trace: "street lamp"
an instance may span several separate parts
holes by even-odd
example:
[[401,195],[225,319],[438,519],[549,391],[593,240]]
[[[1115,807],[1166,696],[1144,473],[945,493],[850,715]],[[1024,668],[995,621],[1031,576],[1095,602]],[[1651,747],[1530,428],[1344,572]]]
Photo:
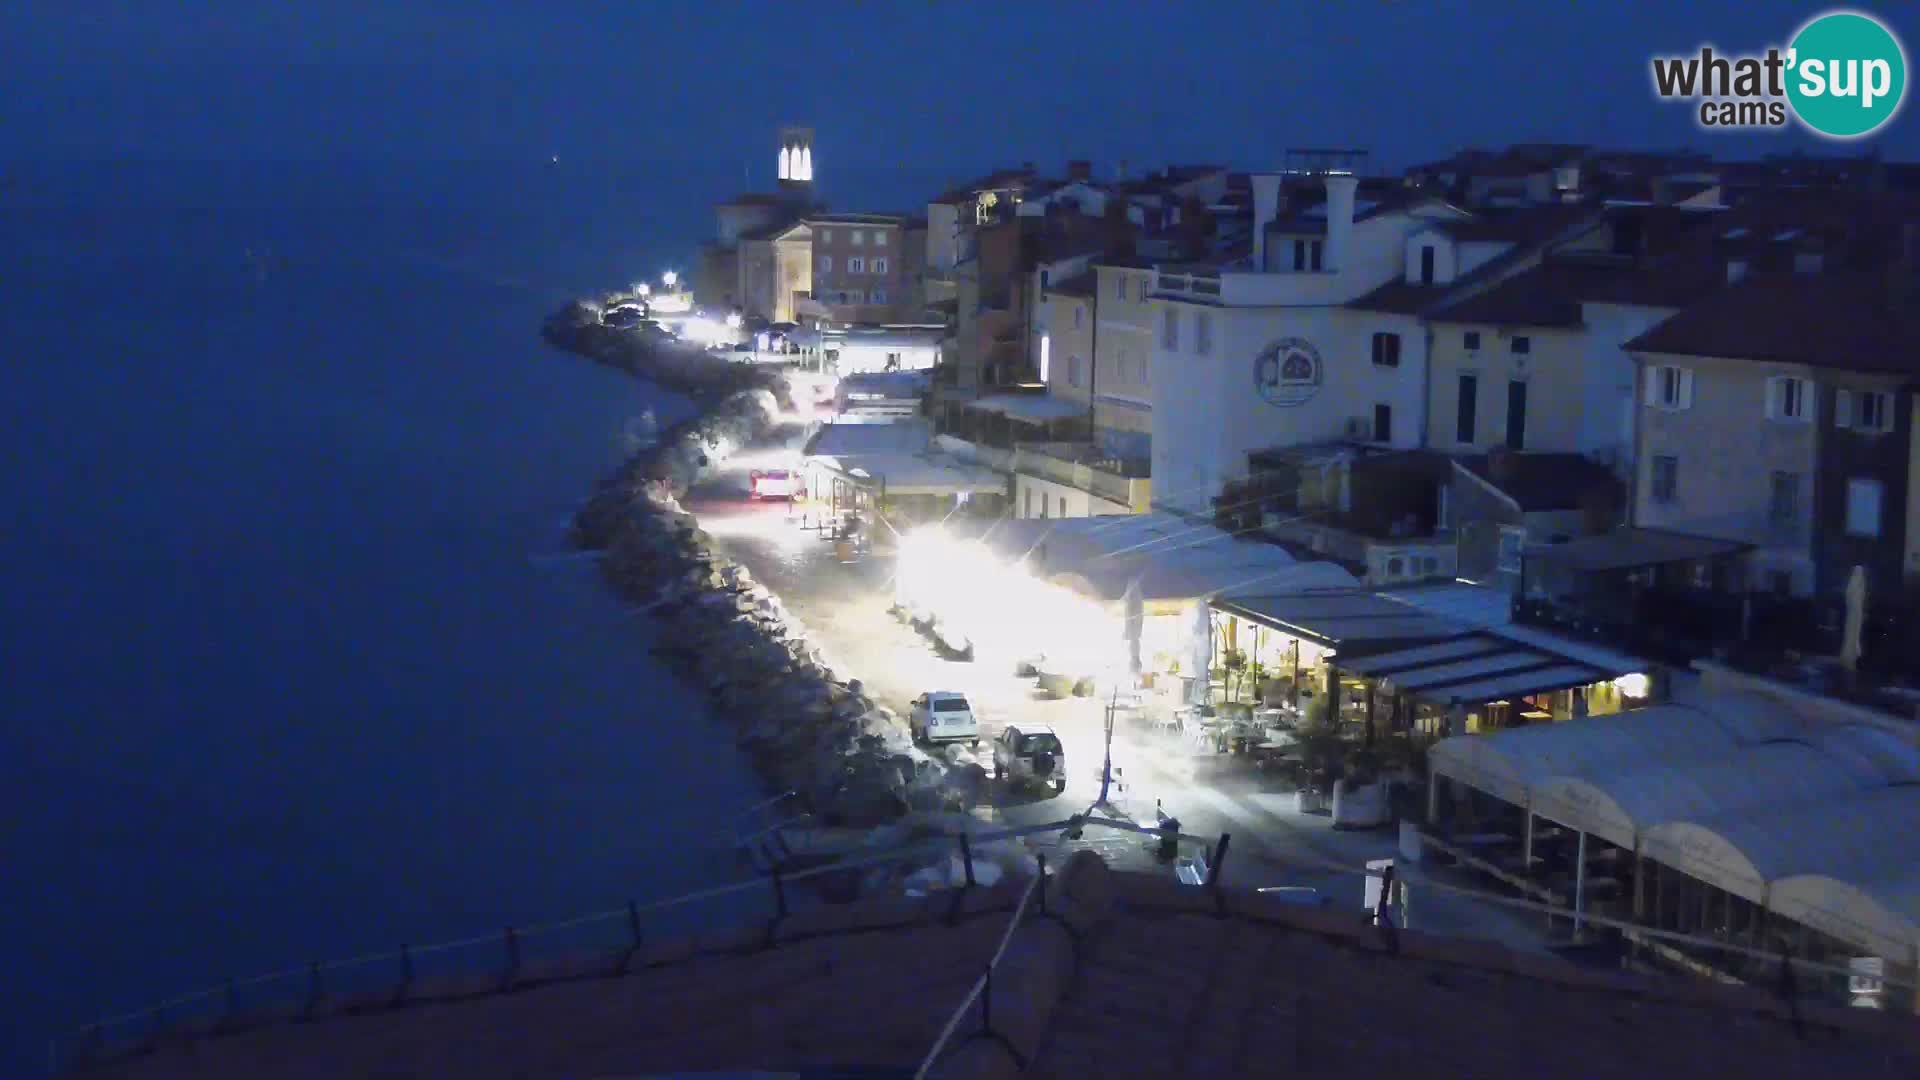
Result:
[[665,286],[670,289],[674,287],[679,277],[675,271],[669,270],[662,274],[662,281]]
[[637,291],[640,296],[649,296],[651,292],[651,287],[648,283],[642,282],[637,285]]

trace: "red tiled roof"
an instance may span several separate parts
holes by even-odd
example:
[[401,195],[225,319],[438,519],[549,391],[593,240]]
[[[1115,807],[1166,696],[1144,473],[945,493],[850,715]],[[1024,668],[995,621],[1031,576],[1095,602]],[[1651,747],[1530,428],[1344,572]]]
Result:
[[1625,345],[1635,351],[1803,364],[1832,370],[1920,375],[1920,292],[1909,285],[1904,296],[1891,288],[1887,273],[1838,271],[1818,274],[1777,274],[1754,276],[1692,305]]

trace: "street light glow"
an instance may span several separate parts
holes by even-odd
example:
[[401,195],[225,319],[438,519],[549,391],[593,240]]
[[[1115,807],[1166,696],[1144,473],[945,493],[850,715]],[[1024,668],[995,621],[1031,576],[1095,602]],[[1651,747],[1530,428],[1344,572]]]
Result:
[[662,274],[662,281],[665,286],[670,289],[674,287],[678,279],[677,273],[671,269]]
[[648,283],[642,282],[637,285],[637,291],[640,296],[647,296],[651,294],[651,287]]
[[737,313],[729,313],[726,317],[726,326],[730,329],[739,329],[742,324],[742,317]]

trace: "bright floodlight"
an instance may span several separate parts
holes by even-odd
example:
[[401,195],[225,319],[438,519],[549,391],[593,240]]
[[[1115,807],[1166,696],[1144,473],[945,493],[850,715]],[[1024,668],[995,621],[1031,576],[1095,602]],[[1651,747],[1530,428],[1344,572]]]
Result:
[[662,278],[663,284],[668,288],[673,288],[678,280],[677,272],[670,270],[663,273]]
[[651,288],[649,284],[643,282],[638,284],[637,290],[639,295],[644,296],[648,296],[651,292]]
[[729,313],[726,317],[726,324],[729,329],[737,329],[741,326],[742,322],[741,316],[737,313]]

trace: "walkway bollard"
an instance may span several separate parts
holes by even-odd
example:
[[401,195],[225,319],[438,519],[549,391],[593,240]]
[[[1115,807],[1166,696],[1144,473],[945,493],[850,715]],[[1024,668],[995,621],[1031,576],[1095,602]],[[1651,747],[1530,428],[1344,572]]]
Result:
[[515,929],[509,925],[504,932],[507,965],[502,984],[502,990],[509,990],[514,987],[521,967],[521,952],[519,939]]
[[303,1020],[311,1019],[322,996],[321,973],[320,962],[310,960],[308,992],[299,1018]]

